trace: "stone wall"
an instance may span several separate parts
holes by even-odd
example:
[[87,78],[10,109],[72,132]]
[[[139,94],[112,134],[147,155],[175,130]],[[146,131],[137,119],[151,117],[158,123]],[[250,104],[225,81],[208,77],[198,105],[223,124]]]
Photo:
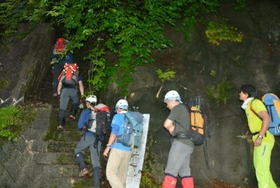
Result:
[[[51,59],[53,44],[53,35],[50,29],[50,24],[40,24],[40,25],[24,38],[20,40],[7,40],[2,42],[0,57],[0,66],[1,64],[0,75],[0,107],[3,106],[15,105],[19,102],[24,100],[24,96],[31,93],[39,88],[42,80],[46,75],[49,71],[50,67],[49,64]],[[20,31],[26,31],[30,28],[30,24],[22,24],[18,27]]]

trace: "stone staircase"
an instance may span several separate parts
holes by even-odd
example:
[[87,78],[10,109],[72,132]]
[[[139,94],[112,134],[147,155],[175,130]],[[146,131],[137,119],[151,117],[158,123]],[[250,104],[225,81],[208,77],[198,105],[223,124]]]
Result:
[[[77,127],[78,118],[74,121],[67,118],[66,121],[65,131],[56,131],[59,104],[57,98],[52,98],[51,87],[51,74],[49,74],[47,78],[43,79],[44,84],[42,84],[41,90],[36,93],[28,102],[31,108],[35,110],[37,115],[33,123],[29,126],[25,128],[17,142],[8,142],[3,144],[0,148],[0,187],[7,188],[89,188],[93,186],[92,169],[90,158],[89,150],[85,150],[85,155],[88,168],[91,173],[88,177],[82,178],[78,176],[79,172],[78,166],[75,162],[74,157],[74,150],[78,141],[79,141],[81,134]],[[102,188],[110,187],[105,177],[105,160],[101,156],[101,163],[103,168],[102,181]],[[79,111],[76,117],[79,117]],[[68,106],[70,107],[71,103]]]

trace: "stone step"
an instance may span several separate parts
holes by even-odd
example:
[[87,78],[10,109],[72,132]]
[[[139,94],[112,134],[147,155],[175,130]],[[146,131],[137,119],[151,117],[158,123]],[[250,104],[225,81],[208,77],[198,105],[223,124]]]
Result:
[[79,141],[82,134],[77,128],[75,129],[69,129],[69,126],[65,126],[64,128],[65,129],[61,131],[55,130],[58,128],[54,126],[46,133],[45,140],[66,141],[75,141],[73,142]]
[[74,150],[77,144],[77,143],[78,139],[76,139],[77,141],[72,141],[74,142],[68,141],[60,141],[50,140],[48,146],[48,152],[57,152],[72,153],[74,156]]
[[79,170],[78,165],[74,164],[61,165],[57,164],[54,164],[50,165],[43,165],[43,167],[42,172],[50,178],[54,178],[61,177],[59,178],[72,177],[78,177],[79,173]]
[[63,188],[80,187],[89,188],[93,187],[93,183],[92,178],[88,178],[70,177],[52,177],[51,181],[50,182],[48,177],[41,177],[41,179],[37,179],[39,180],[35,182],[28,188],[37,188],[41,187],[48,188],[52,187]]
[[74,153],[54,153],[50,152],[52,153],[43,153],[35,154],[33,158],[33,159],[37,164],[48,165],[56,164],[63,165],[67,164],[68,165],[76,165],[74,158]]

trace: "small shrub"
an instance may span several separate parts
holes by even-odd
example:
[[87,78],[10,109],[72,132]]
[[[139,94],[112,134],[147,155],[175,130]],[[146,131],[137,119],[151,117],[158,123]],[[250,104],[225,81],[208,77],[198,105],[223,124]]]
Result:
[[175,78],[175,72],[170,70],[166,70],[164,73],[161,69],[157,69],[156,71],[158,75],[158,77],[161,81],[163,84],[165,81],[172,80]]
[[9,107],[0,108],[0,143],[1,143],[6,140],[12,140],[17,141],[19,135],[22,131],[25,126],[29,124],[33,119],[34,121],[35,113],[35,112],[29,109],[26,109],[22,107],[9,106]]
[[209,42],[218,46],[220,45],[220,42],[224,41],[241,42],[242,42],[243,36],[244,35],[240,32],[238,32],[236,27],[230,26],[225,23],[221,23],[209,22],[209,23],[205,32],[207,39],[208,37]]

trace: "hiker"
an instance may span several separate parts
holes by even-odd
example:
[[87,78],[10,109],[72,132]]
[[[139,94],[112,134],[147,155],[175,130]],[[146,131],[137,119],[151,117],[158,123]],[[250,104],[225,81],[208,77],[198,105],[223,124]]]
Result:
[[173,90],[167,92],[164,98],[164,102],[166,103],[167,107],[170,111],[170,113],[163,125],[166,130],[170,133],[173,138],[172,140],[171,149],[170,148],[167,164],[164,172],[165,174],[164,179],[162,184],[162,188],[175,188],[176,186],[178,174],[182,180],[182,188],[194,188],[194,183],[193,178],[191,174],[190,163],[190,157],[193,152],[194,148],[194,143],[190,139],[183,137],[181,138],[178,136],[175,138],[176,133],[183,132],[186,130],[190,130],[191,126],[190,125],[190,118],[189,113],[186,107],[182,103],[181,98],[177,91]]
[[63,38],[58,38],[54,47],[53,52],[51,64],[51,66],[53,77],[52,85],[53,91],[53,96],[56,97],[57,95],[58,78],[63,69],[65,63],[72,63],[74,62],[72,53],[68,51],[68,52],[65,53],[66,47],[68,45],[69,41]]
[[84,99],[84,87],[82,79],[82,78],[79,74],[78,78],[77,82],[79,82],[75,85],[64,85],[63,82],[63,75],[61,78],[58,84],[57,91],[58,96],[60,100],[60,107],[58,118],[58,125],[57,129],[59,130],[63,130],[64,128],[65,122],[66,110],[70,99],[71,101],[72,99],[72,105],[69,117],[70,119],[75,120],[78,108],[79,108],[80,101],[79,99],[79,95],[78,91],[77,86],[78,85],[81,97],[80,98],[83,99]]
[[270,171],[271,153],[274,146],[275,140],[274,136],[268,131],[269,124],[271,120],[266,108],[262,101],[255,99],[257,92],[255,87],[250,84],[246,84],[241,86],[239,95],[239,99],[244,102],[241,107],[245,111],[247,118],[249,129],[252,134],[253,134],[252,139],[254,147],[253,152],[253,163],[255,170],[256,177],[258,182],[258,188],[277,188],[277,187],[273,179]]
[[95,109],[94,109],[97,102],[97,97],[94,95],[90,95],[85,98],[86,105],[86,109],[84,109],[81,113],[78,123],[78,129],[83,132],[83,134],[80,139],[75,149],[75,159],[79,166],[80,171],[79,176],[82,177],[88,174],[89,172],[87,168],[86,167],[85,160],[83,154],[84,150],[89,147],[90,149],[91,163],[93,167],[93,176],[94,188],[100,188],[101,186],[101,178],[100,157],[100,152],[101,142],[97,142],[97,145],[95,149],[94,144],[97,138],[96,133],[89,130],[88,129],[88,124],[92,122],[92,126],[96,125],[96,113]]
[[112,130],[106,147],[103,154],[106,158],[107,157],[109,156],[106,168],[106,176],[112,188],[125,188],[126,186],[127,170],[128,172],[129,163],[131,156],[131,147],[125,146],[122,143],[114,141],[116,140],[116,135],[119,135],[121,131],[124,131],[123,125],[125,124],[125,120],[124,113],[127,113],[128,109],[128,102],[124,99],[120,99],[116,104],[116,106],[115,106],[117,114],[114,115],[111,125]]

